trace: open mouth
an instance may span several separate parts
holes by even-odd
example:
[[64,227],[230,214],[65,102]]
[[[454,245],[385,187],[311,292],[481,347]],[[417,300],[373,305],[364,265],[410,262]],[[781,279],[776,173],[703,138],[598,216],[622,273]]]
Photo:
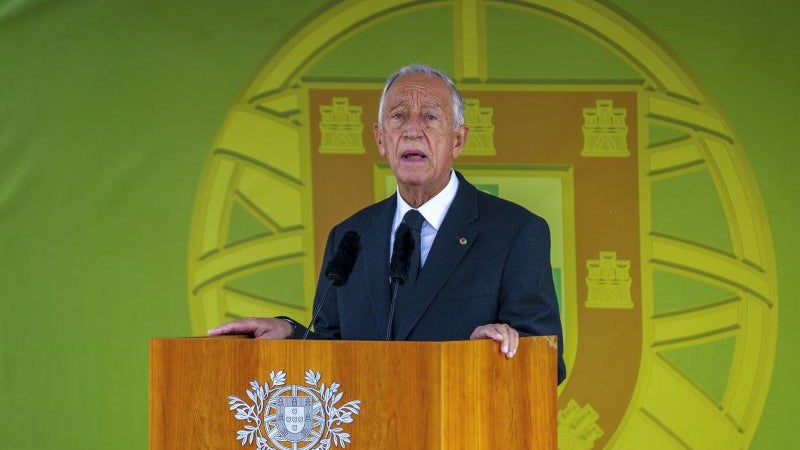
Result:
[[407,150],[401,155],[401,159],[406,162],[419,162],[427,160],[427,156],[422,152],[414,150]]

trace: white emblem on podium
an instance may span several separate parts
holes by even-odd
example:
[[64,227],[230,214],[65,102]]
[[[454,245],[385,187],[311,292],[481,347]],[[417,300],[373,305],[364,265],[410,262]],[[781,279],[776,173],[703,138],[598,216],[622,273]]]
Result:
[[329,450],[332,446],[345,448],[350,442],[350,435],[342,429],[343,424],[352,423],[355,415],[359,414],[361,404],[360,400],[353,400],[336,407],[343,395],[339,390],[339,384],[334,381],[328,386],[319,383],[321,374],[308,369],[305,373],[305,386],[295,385],[286,385],[286,375],[284,371],[270,372],[270,382],[252,381],[246,393],[251,402],[247,402],[235,396],[229,396],[228,406],[231,411],[235,411],[235,418],[246,422],[238,432],[236,438],[242,446],[255,444],[258,450]]

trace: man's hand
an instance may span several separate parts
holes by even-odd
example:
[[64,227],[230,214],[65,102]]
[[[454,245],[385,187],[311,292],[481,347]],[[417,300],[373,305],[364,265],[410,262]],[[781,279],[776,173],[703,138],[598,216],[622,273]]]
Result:
[[469,339],[492,339],[500,343],[500,350],[508,358],[512,358],[517,350],[519,342],[519,334],[515,329],[506,324],[499,323],[495,324],[489,324],[480,326],[475,329]]
[[244,318],[238,320],[226,323],[208,331],[208,336],[216,336],[230,334],[246,334],[258,339],[287,339],[293,336],[294,332],[294,325],[285,320],[276,318]]

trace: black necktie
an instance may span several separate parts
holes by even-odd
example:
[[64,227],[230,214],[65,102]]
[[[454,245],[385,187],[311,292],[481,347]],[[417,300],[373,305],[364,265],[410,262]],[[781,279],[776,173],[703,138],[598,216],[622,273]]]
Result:
[[[409,297],[417,279],[419,271],[421,258],[420,245],[421,226],[424,219],[418,211],[412,209],[405,214],[402,221],[409,229],[413,242],[413,250],[411,251],[407,275],[404,283],[397,286],[396,296],[396,300],[392,300],[392,306],[390,314],[391,334],[387,331],[387,339],[393,338],[397,332],[398,320],[394,320],[394,306],[395,302],[399,305],[406,304],[410,301]],[[396,239],[400,238],[396,236]]]

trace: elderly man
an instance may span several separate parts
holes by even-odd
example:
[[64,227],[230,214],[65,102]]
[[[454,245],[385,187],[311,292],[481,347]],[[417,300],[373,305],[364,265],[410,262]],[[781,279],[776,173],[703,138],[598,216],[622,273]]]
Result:
[[[449,77],[429,66],[412,65],[404,67],[388,78],[381,96],[378,123],[373,128],[379,152],[388,162],[397,179],[396,194],[357,213],[333,228],[328,237],[323,267],[329,262],[348,230],[360,235],[361,249],[347,283],[329,291],[314,327],[313,338],[329,339],[378,340],[387,336],[399,340],[434,341],[489,338],[497,341],[501,352],[510,358],[516,352],[520,335],[557,335],[559,343],[558,380],[564,380],[565,370],[562,355],[562,334],[549,257],[550,237],[547,222],[520,206],[479,191],[451,168],[464,147],[469,131],[464,122],[463,100]],[[396,299],[392,300],[395,286],[391,285],[389,267],[396,231],[402,222],[418,230],[417,245],[412,260],[418,258],[416,275],[400,288]],[[208,334],[246,333],[258,338],[288,338],[297,336],[298,323],[284,318],[246,318],[213,328]],[[329,283],[321,276],[314,303],[318,307]]]

